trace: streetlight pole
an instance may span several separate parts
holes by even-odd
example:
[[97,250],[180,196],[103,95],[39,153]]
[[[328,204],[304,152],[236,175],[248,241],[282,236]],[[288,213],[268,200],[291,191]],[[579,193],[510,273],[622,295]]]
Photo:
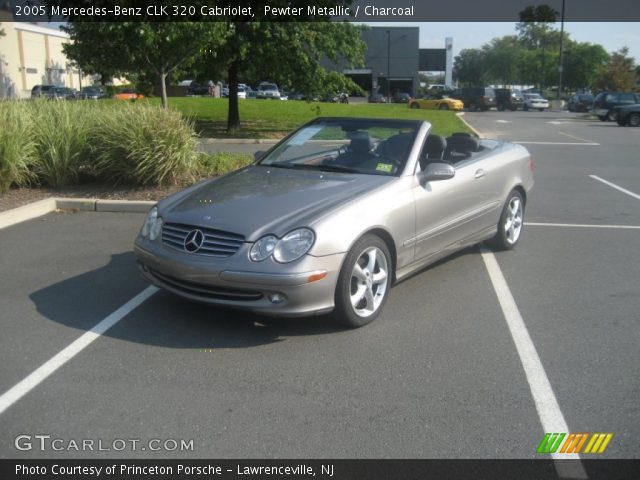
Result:
[[565,6],[565,0],[562,0],[561,21],[560,51],[559,54],[559,80],[558,85],[557,100],[561,100],[561,95],[563,80],[563,46],[564,28]]
[[390,80],[390,49],[391,41],[390,43],[391,32],[390,30],[386,30],[387,36],[388,38],[387,45],[387,91],[388,103],[392,102],[391,101]]

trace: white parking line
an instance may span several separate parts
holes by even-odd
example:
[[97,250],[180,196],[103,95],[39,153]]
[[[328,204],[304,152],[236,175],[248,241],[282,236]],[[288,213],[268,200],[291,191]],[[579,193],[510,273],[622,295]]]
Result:
[[[480,252],[490,278],[522,364],[544,432],[570,432],[537,351],[497,261],[494,254],[486,246],[481,246]],[[561,469],[564,476],[568,475],[572,478],[588,478],[580,462],[562,462],[566,459],[580,459],[579,454],[560,454],[556,453],[551,456],[559,462],[555,462],[559,474]],[[564,470],[568,468],[572,469],[571,473]]]
[[625,189],[613,183],[595,175],[588,175],[593,179],[599,181],[621,192],[640,200],[640,195]]
[[0,398],[0,414],[1,414],[39,384],[117,323],[151,296],[158,291],[158,287],[150,286],[144,290],[98,323],[91,329],[58,353],[5,393]]
[[529,222],[525,222],[525,226],[540,226],[557,227],[580,228],[608,229],[639,229],[640,231],[640,226],[618,225],[607,225],[585,224],[576,224],[554,223],[545,223]]
[[587,143],[595,143],[591,141],[578,136],[572,135],[564,132],[558,131],[557,133],[564,136]]

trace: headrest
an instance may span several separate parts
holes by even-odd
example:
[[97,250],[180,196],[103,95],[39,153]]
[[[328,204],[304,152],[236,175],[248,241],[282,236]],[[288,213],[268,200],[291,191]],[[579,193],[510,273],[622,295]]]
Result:
[[355,153],[369,153],[371,149],[371,141],[369,136],[367,134],[363,135],[359,135],[351,139],[350,146],[351,151]]
[[442,136],[436,135],[428,135],[425,142],[425,150],[426,154],[431,155],[439,155],[446,149],[447,145],[447,141]]
[[405,155],[407,150],[411,143],[412,135],[407,133],[401,133],[392,136],[379,143],[376,152],[381,155],[393,158],[393,157]]
[[448,149],[455,152],[462,153],[467,153],[479,151],[480,147],[479,140],[475,137],[463,135],[455,135],[447,138],[447,143]]

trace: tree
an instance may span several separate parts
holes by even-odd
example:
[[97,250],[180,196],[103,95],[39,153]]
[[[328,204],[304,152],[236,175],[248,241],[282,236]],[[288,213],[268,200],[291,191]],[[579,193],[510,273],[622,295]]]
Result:
[[489,70],[486,51],[478,49],[463,49],[458,56],[455,57],[454,68],[456,74],[457,80],[463,84],[470,85],[482,85],[488,82]]
[[634,58],[627,55],[629,51],[627,47],[623,47],[618,51],[611,54],[608,60],[601,68],[595,82],[595,87],[603,90],[624,91],[632,90],[636,82],[636,67]]
[[198,54],[204,32],[208,32],[210,40],[214,38],[221,40],[225,25],[221,23],[175,22],[131,22],[93,23],[73,22],[64,29],[69,33],[72,43],[64,47],[65,53],[85,71],[99,73],[104,77],[132,73],[142,77],[151,75],[155,77],[161,88],[163,108],[168,106],[166,87],[167,76],[178,68],[192,63]]
[[520,74],[518,70],[518,60],[523,56],[523,48],[522,44],[516,36],[504,36],[504,37],[492,39],[488,44],[483,45],[482,49],[488,69],[488,80],[495,83],[506,85],[511,85],[519,83]]
[[[539,50],[540,54],[540,63],[538,84],[541,91],[546,83],[547,69],[547,58],[546,51],[550,46],[550,36],[553,30],[552,24],[556,21],[559,13],[547,5],[539,5],[537,6],[528,6],[519,13],[520,21],[516,26],[519,37],[525,46],[531,49]],[[559,33],[558,35],[558,47],[559,45]]]
[[588,43],[581,43],[569,41],[565,52],[563,78],[563,83],[565,87],[571,90],[580,88],[591,87],[594,83],[599,73],[609,59],[609,55],[601,45],[596,45]]

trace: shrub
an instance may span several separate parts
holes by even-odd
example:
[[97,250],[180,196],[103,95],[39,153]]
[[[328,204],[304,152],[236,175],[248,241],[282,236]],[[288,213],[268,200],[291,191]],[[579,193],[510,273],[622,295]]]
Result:
[[93,166],[100,177],[111,180],[133,182],[140,185],[164,185],[178,182],[185,179],[193,179],[196,172],[197,160],[195,136],[192,122],[183,118],[179,112],[145,104],[130,105],[126,103],[113,105],[105,113],[91,135]]
[[28,104],[21,102],[0,101],[0,193],[7,191],[13,184],[24,186],[35,180],[35,175],[32,170],[36,157],[36,144],[33,129],[33,120]]
[[90,150],[88,141],[90,132],[94,127],[97,120],[97,112],[80,102],[38,100],[31,102],[35,138],[37,143],[37,160],[35,164],[35,171],[41,181],[53,187],[61,187],[77,182],[78,177],[82,163],[86,160]]
[[204,153],[200,153],[198,159],[198,166],[197,171],[199,177],[208,177],[222,175],[244,167],[252,163],[254,159],[252,155],[239,153],[224,152],[212,153],[214,154]]

